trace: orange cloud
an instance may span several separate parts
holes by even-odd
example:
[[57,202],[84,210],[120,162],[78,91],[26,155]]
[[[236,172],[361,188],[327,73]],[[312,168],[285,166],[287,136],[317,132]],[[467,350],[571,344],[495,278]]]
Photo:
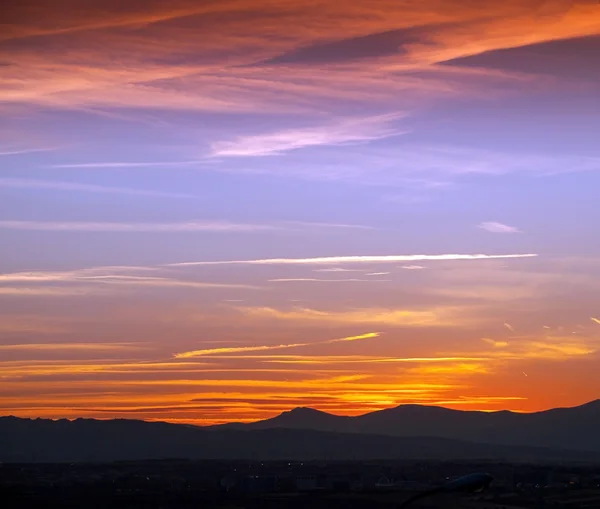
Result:
[[[510,402],[526,401],[525,395],[473,394],[470,377],[489,373],[503,362],[522,362],[530,360],[563,360],[585,355],[590,348],[581,347],[584,338],[552,338],[553,343],[540,352],[541,340],[518,338],[507,348],[496,348],[480,356],[416,357],[411,358],[364,356],[318,356],[280,355],[259,351],[254,356],[223,353],[203,356],[202,362],[185,360],[124,362],[14,361],[0,363],[3,393],[0,397],[0,407],[21,416],[122,416],[206,424],[231,420],[252,420],[266,417],[295,405],[314,406],[331,411],[352,414],[389,407],[404,402],[458,406],[467,405],[478,409],[504,407]],[[324,371],[287,369],[256,369],[251,362],[264,362],[290,361],[302,366],[303,362],[320,363]],[[372,370],[373,363],[390,365],[407,364],[415,366],[403,372]],[[371,338],[372,334],[337,338],[328,342],[356,341]],[[335,364],[349,362],[349,369],[345,372],[334,372]],[[252,404],[252,398],[271,399],[271,403]],[[234,363],[239,357],[245,363],[242,369]],[[118,378],[106,378],[103,374],[116,374]],[[210,366],[215,361],[226,365]],[[228,412],[220,410],[226,404]]]
[[482,338],[482,342],[483,341],[497,348],[503,348],[509,346],[509,343],[505,341],[499,341],[489,338]]
[[466,375],[489,373],[491,364],[482,362],[454,362],[442,365],[438,364],[429,364],[413,368],[409,371],[412,373],[426,375],[450,375],[453,377],[460,377]]
[[309,322],[329,322],[343,324],[374,324],[404,326],[446,326],[455,323],[452,315],[455,310],[451,309],[416,310],[372,309],[360,309],[344,311],[323,311],[307,308],[297,308],[287,311],[266,307],[242,307],[236,308],[249,318],[273,319],[295,321],[304,323]]
[[[407,106],[423,95],[464,94],[465,86],[454,85],[447,69],[434,68],[438,62],[493,50],[600,33],[600,20],[597,4],[558,0],[554,9],[540,10],[538,2],[515,0],[479,6],[458,1],[430,0],[416,3],[392,0],[353,0],[338,4],[330,0],[303,3],[227,0],[201,3],[181,0],[165,5],[152,1],[132,9],[117,3],[89,3],[84,6],[63,0],[48,6],[41,2],[26,9],[16,4],[7,9],[2,37],[10,49],[1,50],[3,60],[17,65],[4,68],[3,98],[6,102],[39,104],[64,108],[107,109],[115,107],[224,111],[278,111],[319,110],[317,104],[360,97],[369,101],[398,100],[398,90],[404,89]],[[343,55],[345,41],[397,31],[396,49],[372,58],[315,65],[310,61],[285,66],[285,72],[276,63],[278,59],[315,46],[338,44]],[[43,55],[18,45],[20,39],[35,37],[43,41]],[[436,71],[418,78],[408,74],[416,69]],[[156,61],[169,62],[170,58],[177,62],[159,66]],[[474,75],[474,70],[451,71]]]
[[501,361],[515,361],[538,360],[557,361],[590,356],[600,351],[600,338],[592,336],[588,337],[571,335],[572,336],[548,336],[541,338],[534,336],[527,336],[513,337],[510,342],[501,341],[485,338],[485,342],[493,346],[493,350],[486,352],[477,352],[482,360],[486,359],[492,364]]
[[335,365],[336,363],[347,364],[395,363],[454,363],[466,361],[484,361],[490,359],[487,357],[464,357],[460,356],[444,357],[398,357],[388,356],[382,357],[354,355],[314,355],[310,356],[290,355],[261,355],[259,356],[245,356],[237,358],[247,359],[252,358],[271,363],[310,364],[320,364]]

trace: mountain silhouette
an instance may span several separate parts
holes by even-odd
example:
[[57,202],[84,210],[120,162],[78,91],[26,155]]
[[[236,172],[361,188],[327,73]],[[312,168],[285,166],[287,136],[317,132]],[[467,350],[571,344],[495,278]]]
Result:
[[441,407],[417,405],[405,405],[352,417],[339,416],[311,409],[300,408],[285,412],[273,418],[251,423],[234,423],[211,427],[218,428],[244,430],[253,430],[277,428],[302,429],[343,433],[382,435],[402,437],[433,437],[499,445],[548,447],[587,451],[600,451],[600,399],[577,407],[559,408],[533,413],[520,413],[508,411],[488,412],[454,410]]
[[[374,460],[378,459],[415,460],[479,460],[537,462],[600,461],[600,453],[522,446],[508,446],[478,443],[434,437],[396,437],[381,435],[347,433],[277,427],[269,429],[244,430],[129,420],[106,420],[80,419],[72,420],[24,419],[3,416],[0,420],[0,462],[107,462],[129,460],[178,459],[318,460]],[[308,415],[311,422],[332,417],[304,409],[285,414],[284,420],[294,420],[299,416],[304,423]]]
[[212,427],[214,428],[247,429],[257,430],[262,429],[282,428],[297,429],[306,429],[324,431],[343,432],[351,428],[350,424],[350,417],[333,415],[325,412],[310,408],[304,407],[300,407],[287,411],[283,412],[277,416],[269,419],[263,420],[248,424],[240,423],[231,423]]

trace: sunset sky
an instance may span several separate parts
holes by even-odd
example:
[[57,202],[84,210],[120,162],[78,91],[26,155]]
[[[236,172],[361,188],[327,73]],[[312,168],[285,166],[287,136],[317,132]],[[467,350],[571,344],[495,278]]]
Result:
[[2,4],[0,31],[0,416],[134,418],[201,424],[265,418],[300,405],[350,416],[410,402],[462,409],[531,411],[580,404],[600,397],[600,2],[578,0],[170,0],[11,0]]

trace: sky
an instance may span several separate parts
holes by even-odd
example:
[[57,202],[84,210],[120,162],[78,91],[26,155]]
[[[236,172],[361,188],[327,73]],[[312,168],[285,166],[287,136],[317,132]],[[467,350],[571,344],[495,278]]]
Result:
[[0,415],[55,418],[131,418],[202,424],[263,419],[301,405],[348,416],[414,402],[460,409],[533,411],[581,404],[600,397],[600,258],[598,193],[600,183],[600,4],[597,0],[508,0],[501,2],[465,0],[172,0],[7,1],[1,6],[0,55]]

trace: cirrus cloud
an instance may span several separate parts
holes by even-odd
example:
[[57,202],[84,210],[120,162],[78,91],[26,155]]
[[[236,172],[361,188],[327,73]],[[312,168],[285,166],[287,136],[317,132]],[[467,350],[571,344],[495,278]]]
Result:
[[478,227],[489,232],[494,233],[521,233],[521,230],[516,227],[497,222],[489,221],[491,222],[484,222],[480,223]]
[[400,134],[404,132],[391,127],[390,123],[405,115],[397,113],[361,118],[344,119],[324,126],[285,130],[269,134],[245,136],[233,141],[222,141],[213,143],[212,147],[213,151],[212,155],[218,157],[245,157],[273,155],[292,150],[321,145],[335,145],[375,140]]

